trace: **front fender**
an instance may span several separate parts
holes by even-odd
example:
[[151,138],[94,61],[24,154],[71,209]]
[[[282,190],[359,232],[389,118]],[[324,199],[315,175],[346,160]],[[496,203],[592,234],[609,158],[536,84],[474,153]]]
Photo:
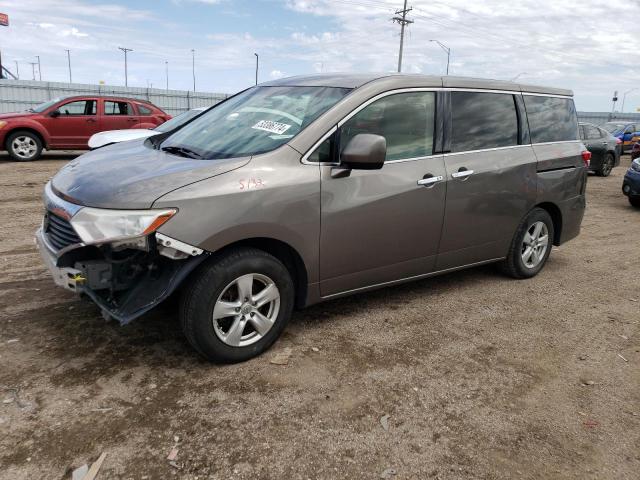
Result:
[[5,126],[6,131],[5,135],[7,136],[11,133],[17,130],[27,129],[32,130],[38,133],[41,137],[43,141],[43,146],[47,148],[50,143],[50,137],[46,129],[39,123],[33,120],[27,119],[23,119],[16,121],[9,121],[6,127]]

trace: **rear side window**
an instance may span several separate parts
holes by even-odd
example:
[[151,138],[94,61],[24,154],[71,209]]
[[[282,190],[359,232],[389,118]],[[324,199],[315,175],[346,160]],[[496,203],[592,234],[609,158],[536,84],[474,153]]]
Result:
[[452,92],[451,100],[452,104],[452,152],[459,152],[511,146],[518,145],[518,121],[514,97],[510,94],[471,92]]
[[578,131],[577,116],[573,99],[555,97],[524,95],[525,103],[529,125],[532,143],[539,143],[578,140]]
[[126,102],[110,101],[104,101],[105,111],[105,115],[130,115],[132,114],[130,105]]
[[[377,134],[385,137],[387,145],[386,161],[423,157],[433,154],[433,139],[435,116],[435,92],[414,92],[389,95],[370,104],[351,118],[342,126],[340,138],[340,146],[341,152],[354,136],[361,133]],[[322,156],[321,151],[317,154]]]
[[144,115],[147,116],[152,115],[152,110],[149,108],[145,106],[138,104],[137,103],[138,110],[140,115]]
[[601,134],[599,129],[594,126],[590,125],[585,125],[583,126],[584,130],[585,139],[597,139],[601,138]]

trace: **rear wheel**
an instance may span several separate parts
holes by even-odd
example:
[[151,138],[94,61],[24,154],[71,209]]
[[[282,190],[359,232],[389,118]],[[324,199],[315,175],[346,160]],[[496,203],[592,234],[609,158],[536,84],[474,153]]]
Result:
[[501,267],[506,274],[514,278],[520,279],[533,277],[543,268],[550,254],[554,235],[553,222],[548,212],[540,208],[534,208],[522,221],[518,227],[511,244],[507,258],[502,262]]
[[9,135],[6,142],[6,147],[9,154],[15,161],[30,161],[37,160],[41,155],[43,147],[42,142],[37,134],[27,131],[18,131]]
[[629,198],[628,196],[629,202],[633,207],[640,208],[640,196],[630,196]]
[[278,259],[263,251],[251,248],[243,248],[230,251],[216,260],[206,263],[197,271],[189,286],[184,290],[180,311],[181,323],[186,337],[193,347],[211,362],[233,363],[247,360],[258,355],[270,347],[280,335],[291,317],[294,303],[294,284],[288,270]]
[[615,161],[615,156],[611,153],[607,153],[604,159],[602,166],[596,173],[599,176],[605,177],[609,176],[611,172],[614,167]]

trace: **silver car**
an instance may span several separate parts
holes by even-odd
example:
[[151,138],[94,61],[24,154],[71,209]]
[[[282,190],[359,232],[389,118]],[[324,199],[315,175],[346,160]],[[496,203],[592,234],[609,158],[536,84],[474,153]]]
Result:
[[184,333],[197,352],[215,362],[244,361],[264,351],[279,337],[295,309],[352,294],[496,261],[512,278],[531,278],[543,268],[554,246],[578,236],[585,207],[585,188],[590,154],[579,140],[576,113],[571,91],[480,79],[390,74],[386,75],[323,75],[283,79],[251,88],[225,100],[181,128],[143,140],[113,145],[90,152],[66,165],[45,188],[46,215],[36,240],[57,284],[90,297],[104,313],[126,325],[179,290],[182,297],[180,315]]

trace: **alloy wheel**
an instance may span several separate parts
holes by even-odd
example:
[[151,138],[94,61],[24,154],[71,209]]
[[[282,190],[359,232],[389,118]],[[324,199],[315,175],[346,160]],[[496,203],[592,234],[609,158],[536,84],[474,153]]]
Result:
[[278,316],[280,305],[280,293],[274,281],[267,276],[262,274],[252,273],[243,275],[229,283],[223,290],[215,304],[212,317],[214,330],[219,339],[229,346],[236,347],[244,347],[252,344],[263,338],[273,326]]
[[25,159],[29,159],[35,156],[38,148],[36,143],[34,139],[28,136],[18,136],[13,140],[12,144],[12,149],[15,154],[21,158]]
[[608,155],[602,168],[602,175],[606,177],[610,174],[613,168],[613,165],[614,161],[610,155]]
[[549,238],[548,229],[545,223],[541,221],[537,221],[531,225],[525,234],[522,245],[522,251],[521,256],[523,263],[527,268],[532,269],[538,266],[544,258],[549,244]]

